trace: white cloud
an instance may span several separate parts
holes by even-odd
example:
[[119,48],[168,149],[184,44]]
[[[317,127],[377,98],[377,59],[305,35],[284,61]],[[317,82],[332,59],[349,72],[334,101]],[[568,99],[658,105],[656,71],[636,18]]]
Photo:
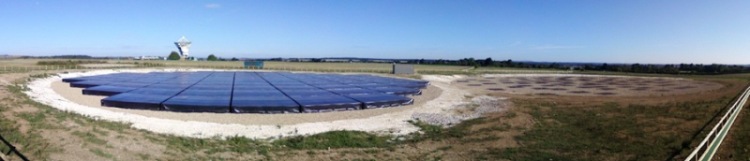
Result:
[[203,7],[210,9],[216,9],[221,7],[221,5],[219,4],[213,3],[209,3],[211,4],[207,4]]

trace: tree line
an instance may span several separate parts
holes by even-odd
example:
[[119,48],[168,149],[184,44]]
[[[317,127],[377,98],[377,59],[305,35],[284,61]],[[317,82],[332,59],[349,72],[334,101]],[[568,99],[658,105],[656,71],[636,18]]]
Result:
[[[619,72],[642,73],[667,74],[721,74],[744,73],[750,73],[750,66],[715,64],[688,64],[684,63],[680,64],[619,64],[597,63],[547,63],[525,62],[517,62],[510,59],[504,60],[494,60],[491,58],[482,59],[465,58],[456,60],[449,60],[439,59],[435,60],[417,59],[404,60],[409,64],[440,65],[445,65],[468,66],[476,68],[483,67],[501,67],[518,68],[541,69],[555,69],[568,70],[591,71],[604,71]],[[228,59],[218,58],[213,53],[206,58],[207,61],[237,61],[240,60],[236,58]],[[179,60],[180,56],[176,51],[172,51],[167,60]],[[273,59],[268,59],[268,61],[281,61],[283,58],[275,58]],[[311,59],[311,62],[322,62],[322,59]]]
[[606,71],[619,72],[642,73],[669,74],[720,74],[743,73],[750,73],[750,66],[715,64],[689,64],[685,63],[679,64],[638,64],[640,63],[628,64],[588,63],[541,63],[519,62],[515,62],[510,59],[506,60],[497,61],[490,58],[482,59],[464,58],[457,60],[445,60],[441,59],[435,60],[427,60],[423,59],[410,61],[409,63],[419,64],[471,66],[475,68],[484,67],[502,67],[521,68],[544,69],[555,69],[589,71]]
[[734,65],[712,64],[705,65],[703,64],[688,64],[684,63],[680,64],[668,64],[664,65],[644,64],[634,63],[636,64],[620,64],[612,65],[605,63],[600,65],[584,65],[582,70],[589,70],[608,71],[621,72],[644,73],[674,74],[721,74],[744,73],[750,73],[750,67],[746,66]]
[[[213,54],[211,54],[204,60],[211,61],[239,61],[239,59],[235,58],[229,59],[229,60],[221,58],[219,58]],[[181,58],[181,57],[177,51],[172,51],[167,58],[167,60],[180,60]],[[193,59],[193,57],[190,57],[186,59]]]

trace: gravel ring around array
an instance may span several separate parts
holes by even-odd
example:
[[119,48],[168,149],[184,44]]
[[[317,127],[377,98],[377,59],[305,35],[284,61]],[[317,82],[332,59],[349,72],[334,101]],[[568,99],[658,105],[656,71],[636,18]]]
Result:
[[[64,78],[108,74],[122,72],[182,71],[237,71],[233,70],[180,69],[136,69],[118,70],[99,70],[83,72],[63,73],[50,77],[33,80],[27,84],[29,90],[25,92],[31,99],[60,110],[76,113],[96,119],[128,123],[134,128],[141,129],[158,133],[199,138],[242,136],[250,138],[271,139],[287,136],[308,135],[337,130],[351,130],[372,132],[382,134],[404,135],[420,130],[408,122],[414,113],[432,113],[452,115],[452,109],[459,108],[468,102],[463,97],[469,93],[456,87],[451,86],[450,82],[462,76],[455,76],[423,75],[423,79],[430,81],[432,85],[444,91],[438,97],[420,106],[402,111],[373,116],[365,118],[318,122],[301,123],[297,124],[280,126],[274,125],[248,125],[176,120],[153,117],[121,112],[116,112],[104,109],[85,106],[66,99],[51,88],[51,84]],[[465,120],[470,118],[461,118]]]

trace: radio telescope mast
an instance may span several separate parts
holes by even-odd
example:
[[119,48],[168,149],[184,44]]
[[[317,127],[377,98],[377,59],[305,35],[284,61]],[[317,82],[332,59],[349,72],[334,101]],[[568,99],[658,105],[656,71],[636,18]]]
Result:
[[173,43],[177,46],[180,56],[181,56],[181,60],[185,60],[189,55],[189,47],[191,46],[191,42],[183,36],[177,41]]

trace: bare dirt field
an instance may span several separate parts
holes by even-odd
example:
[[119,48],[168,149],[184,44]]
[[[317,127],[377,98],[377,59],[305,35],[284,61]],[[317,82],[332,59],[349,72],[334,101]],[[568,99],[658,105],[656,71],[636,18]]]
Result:
[[676,78],[642,77],[610,76],[576,75],[487,75],[478,77],[471,77],[457,80],[453,83],[461,87],[484,93],[502,93],[524,95],[548,95],[552,96],[557,95],[586,96],[648,96],[671,95],[683,94],[709,90],[719,89],[723,86],[718,83]]

